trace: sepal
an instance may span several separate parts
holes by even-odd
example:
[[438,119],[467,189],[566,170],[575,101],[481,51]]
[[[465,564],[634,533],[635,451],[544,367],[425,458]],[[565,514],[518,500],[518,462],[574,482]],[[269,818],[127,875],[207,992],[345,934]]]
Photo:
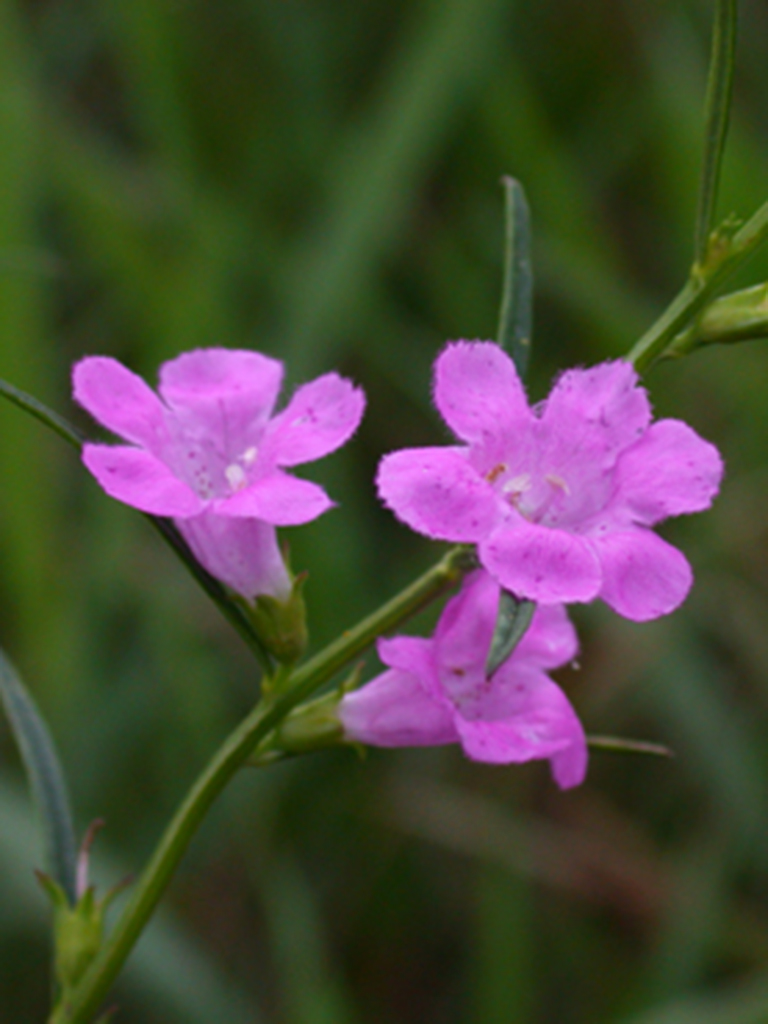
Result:
[[334,691],[318,699],[298,707],[287,717],[276,731],[273,742],[275,748],[290,754],[299,754],[338,745],[344,741],[343,729],[337,711],[342,694],[340,691]]
[[258,748],[248,762],[252,766],[262,766],[284,758],[350,743],[338,714],[339,704],[346,693],[359,686],[362,665],[356,667],[338,688],[319,698],[295,708],[271,735],[265,743]]
[[70,902],[62,886],[49,875],[41,871],[35,871],[37,878],[52,904],[54,917],[53,926],[55,952],[54,967],[61,1000],[65,1001],[78,984],[99,952],[103,942],[105,912],[115,896],[125,888],[129,880],[124,880],[108,890],[102,899],[97,899],[94,885],[88,883],[88,868],[90,848],[96,833],[104,822],[96,821],[89,828],[83,841],[79,857],[77,893],[74,905]]
[[259,595],[253,604],[245,605],[248,616],[259,638],[270,653],[282,664],[293,664],[300,658],[306,648],[308,637],[306,622],[306,609],[303,594],[303,590],[307,576],[305,572],[293,578],[290,595],[284,600],[267,594]]
[[[54,911],[55,972],[57,981],[64,996],[75,988],[101,948],[103,937],[103,920],[104,904],[96,900],[93,887],[89,887],[73,906],[61,901],[58,895],[53,898]],[[50,897],[52,888],[58,885],[48,878],[49,885],[38,875]]]

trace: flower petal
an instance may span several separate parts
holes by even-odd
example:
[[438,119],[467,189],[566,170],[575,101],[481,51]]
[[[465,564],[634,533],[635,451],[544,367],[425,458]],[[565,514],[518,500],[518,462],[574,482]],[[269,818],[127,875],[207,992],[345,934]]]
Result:
[[286,600],[291,591],[291,583],[278,546],[275,527],[258,519],[225,518],[207,509],[200,515],[185,519],[177,519],[176,524],[197,559],[209,573],[248,600],[263,594]]
[[664,419],[652,425],[643,437],[622,454],[616,467],[615,481],[617,494],[616,503],[627,508],[635,521],[651,526],[666,517],[707,509],[718,491],[723,472],[722,460],[716,448],[680,420]]
[[319,458],[343,445],[355,431],[363,415],[365,400],[363,392],[335,373],[329,373],[299,388],[285,409],[270,421],[263,439],[261,455],[269,464],[284,466],[292,466]]
[[433,538],[459,542],[476,542],[488,533],[498,519],[499,501],[492,487],[467,463],[463,448],[424,448],[398,451],[384,457],[379,465],[377,484],[381,499],[400,519],[413,529]]
[[323,489],[317,484],[282,473],[272,473],[229,497],[215,501],[212,506],[216,514],[228,517],[256,518],[277,526],[299,525],[311,521],[332,507],[333,503]]
[[174,412],[182,435],[188,438],[200,437],[217,446],[224,464],[235,461],[252,446],[257,446],[275,403],[282,381],[283,367],[280,362],[253,351],[212,348],[185,353],[160,367],[160,394]]
[[501,433],[508,434],[516,431],[533,420],[524,391],[513,362],[499,346],[493,343],[460,341],[447,346],[437,359],[435,366],[435,402],[443,418],[458,437],[467,442],[485,441]]
[[602,586],[600,564],[589,541],[578,535],[529,523],[521,518],[513,525],[502,526],[480,545],[479,552],[482,564],[503,586],[517,596],[544,603],[581,602],[593,600]]
[[571,439],[574,448],[587,441],[592,448],[598,442],[607,452],[616,453],[636,441],[648,427],[651,419],[650,405],[645,389],[639,386],[637,374],[629,362],[619,360],[604,363],[588,369],[574,369],[564,372],[558,379],[544,405],[541,422],[563,439]]
[[112,497],[145,512],[155,515],[177,517],[188,517],[200,512],[205,505],[188,486],[173,475],[166,465],[142,449],[124,446],[110,446],[87,444],[83,450],[83,462],[105,491]]
[[379,658],[387,667],[405,672],[417,678],[430,693],[437,693],[439,689],[436,682],[436,675],[433,640],[418,637],[397,636],[390,638],[379,638],[376,645]]
[[339,705],[338,714],[348,738],[353,741],[376,746],[389,747],[438,745],[455,742],[458,738],[451,711],[446,706],[429,695],[418,679],[409,673],[394,669],[383,673],[361,688],[345,695]]
[[559,605],[538,605],[532,621],[515,651],[514,660],[519,664],[523,662],[545,669],[555,669],[574,659],[578,651],[578,639],[576,631],[568,616],[565,607]]
[[691,567],[681,552],[664,541],[650,530],[638,528],[608,533],[593,540],[604,572],[600,597],[620,614],[634,621],[646,621],[671,612],[683,602],[691,586],[693,577]]
[[498,583],[487,572],[477,571],[466,578],[459,593],[446,604],[435,631],[434,638],[435,656],[440,683],[451,700],[457,703],[473,700],[476,692],[486,690],[485,665],[494,631],[498,609],[500,590]]
[[576,714],[561,689],[544,675],[539,673],[538,685],[530,689],[526,706],[507,718],[493,721],[476,719],[468,720],[457,714],[455,722],[465,753],[474,760],[496,763],[518,763],[537,758],[548,758],[574,745],[585,743],[583,730]]
[[571,788],[582,783],[586,775],[588,763],[588,750],[586,739],[582,734],[581,740],[576,740],[569,746],[554,754],[550,758],[550,765],[554,779],[561,789]]
[[73,367],[73,390],[75,400],[99,422],[119,436],[146,448],[156,454],[160,452],[165,439],[164,409],[160,400],[147,384],[115,359],[97,356],[84,358]]

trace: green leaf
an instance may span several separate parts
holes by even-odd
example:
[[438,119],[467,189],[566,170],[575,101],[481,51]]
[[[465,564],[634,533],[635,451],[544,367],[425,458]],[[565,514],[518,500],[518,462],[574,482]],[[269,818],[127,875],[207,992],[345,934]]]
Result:
[[704,152],[697,211],[695,239],[695,263],[703,266],[707,261],[714,218],[720,174],[730,114],[735,57],[738,8],[738,0],[717,0],[709,72],[706,103],[706,127]]
[[524,599],[519,599],[509,592],[502,589],[500,597],[497,620],[485,669],[488,678],[508,659],[523,637],[532,620],[536,607],[534,602]]
[[497,337],[498,344],[512,356],[521,379],[525,379],[531,343],[532,319],[533,277],[531,258],[530,212],[524,191],[519,182],[509,176],[501,179],[506,191],[506,215],[505,264],[501,306]]
[[23,761],[35,803],[42,821],[47,871],[65,892],[70,903],[74,905],[76,897],[76,874],[77,846],[65,780],[50,733],[31,696],[4,654],[0,651],[0,695]]
[[65,440],[79,450],[87,440],[84,435],[57,413],[50,409],[37,399],[6,381],[0,379],[0,394],[4,397],[48,426]]
[[654,742],[604,735],[586,735],[587,743],[590,748],[620,753],[628,753],[643,754],[669,758],[674,757],[673,751],[668,747]]

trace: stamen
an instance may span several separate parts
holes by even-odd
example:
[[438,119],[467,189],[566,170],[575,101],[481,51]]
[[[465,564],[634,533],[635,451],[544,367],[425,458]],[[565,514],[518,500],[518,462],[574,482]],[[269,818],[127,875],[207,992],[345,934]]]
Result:
[[503,493],[512,497],[516,497],[521,495],[531,488],[531,478],[529,473],[523,473],[505,482],[502,488]]
[[257,447],[253,446],[247,449],[243,454],[241,460],[244,466],[248,467],[252,466],[256,459],[258,452]]
[[545,479],[550,485],[563,491],[565,495],[570,496],[571,492],[567,483],[561,476],[554,474],[546,474]]
[[237,464],[231,464],[226,468],[225,473],[226,478],[231,490],[235,492],[242,490],[247,484],[247,477],[242,467]]
[[502,474],[506,472],[508,467],[503,463],[499,463],[485,475],[489,483],[494,483]]

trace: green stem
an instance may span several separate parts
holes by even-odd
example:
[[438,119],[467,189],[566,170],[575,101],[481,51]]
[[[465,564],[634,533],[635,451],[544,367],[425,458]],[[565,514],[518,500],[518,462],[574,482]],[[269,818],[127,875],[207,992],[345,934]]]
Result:
[[738,0],[717,0],[714,23],[706,102],[706,122],[704,154],[697,210],[695,237],[695,263],[702,266],[706,261],[710,236],[713,227],[718,188],[730,113],[735,59],[738,7]]
[[706,264],[694,267],[688,282],[662,315],[640,339],[625,357],[640,371],[645,370],[658,359],[673,340],[711,300],[724,283],[749,257],[768,236],[768,201],[730,238],[722,230],[710,246]]
[[197,829],[214,801],[257,745],[285,719],[292,709],[315,692],[337,672],[362,652],[379,636],[394,628],[456,584],[475,563],[472,555],[464,546],[453,549],[437,564],[375,612],[346,632],[294,672],[290,691],[281,694],[271,701],[261,702],[229,736],[192,787],[162,837],[115,929],[66,1004],[55,1008],[48,1024],[87,1024],[96,1012],[149,919]]

